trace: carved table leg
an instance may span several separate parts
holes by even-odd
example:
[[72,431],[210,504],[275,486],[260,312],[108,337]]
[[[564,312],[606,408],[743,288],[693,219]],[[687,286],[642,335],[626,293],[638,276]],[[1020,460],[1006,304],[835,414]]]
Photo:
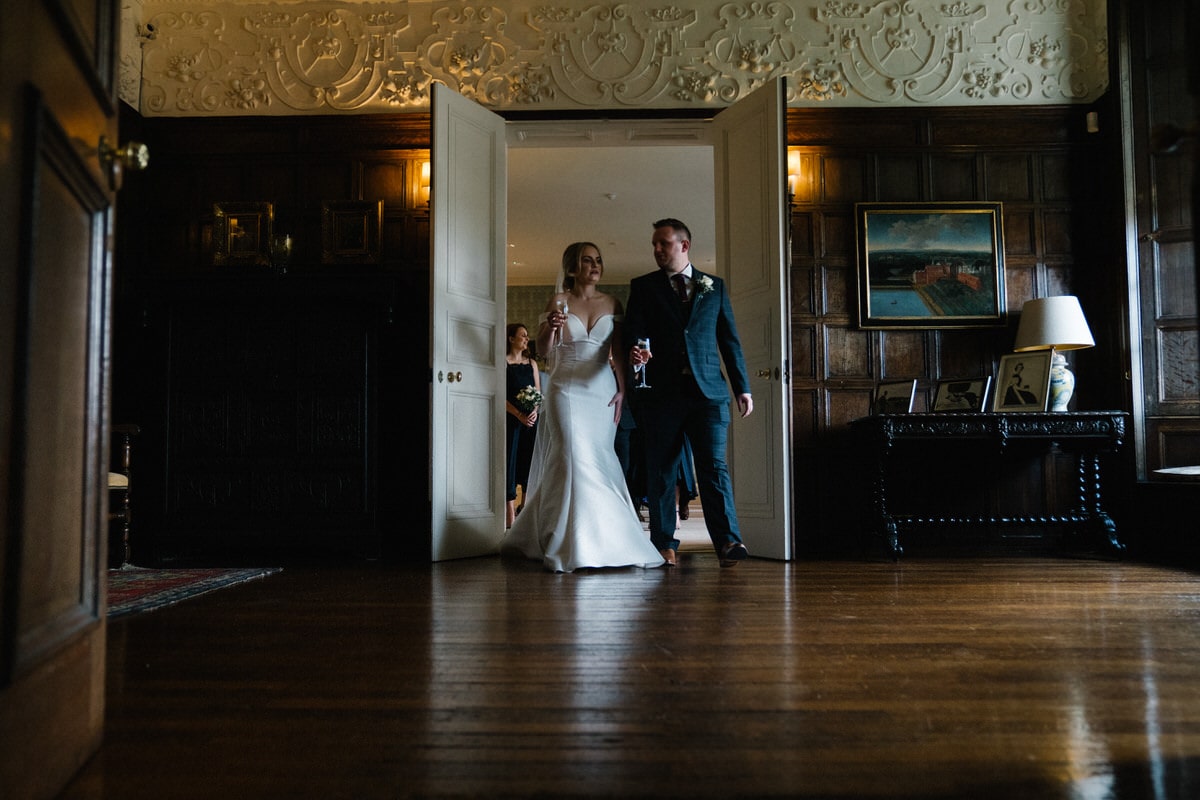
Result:
[[883,536],[888,546],[893,563],[898,561],[903,552],[903,548],[899,540],[898,526],[896,522],[889,517],[885,517],[883,523]]
[[1102,507],[1100,469],[1100,458],[1098,453],[1080,454],[1078,459],[1079,465],[1079,503],[1081,511],[1088,521],[1088,526],[1095,534],[1103,546],[1112,554],[1118,556],[1124,554],[1125,546],[1118,538],[1115,523]]
[[889,554],[893,561],[897,561],[903,553],[903,548],[899,539],[899,526],[889,513],[887,498],[887,479],[889,442],[878,459],[874,490],[874,503],[878,520],[878,532],[888,547]]

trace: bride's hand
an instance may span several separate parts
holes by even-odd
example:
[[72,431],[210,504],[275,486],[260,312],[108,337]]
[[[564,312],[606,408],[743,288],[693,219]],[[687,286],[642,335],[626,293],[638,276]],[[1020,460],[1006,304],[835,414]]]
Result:
[[613,395],[613,397],[609,404],[610,407],[614,407],[614,424],[619,424],[623,403],[623,393],[619,391]]

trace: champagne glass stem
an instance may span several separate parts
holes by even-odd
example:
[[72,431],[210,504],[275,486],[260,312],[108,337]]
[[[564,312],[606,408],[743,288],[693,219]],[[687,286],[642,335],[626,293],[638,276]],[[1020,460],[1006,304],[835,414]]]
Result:
[[[636,370],[637,378],[635,385],[636,389],[651,388],[646,381],[646,370],[647,364],[644,362],[637,366]],[[639,338],[636,343],[639,349],[645,350],[649,350],[650,342],[649,338]]]

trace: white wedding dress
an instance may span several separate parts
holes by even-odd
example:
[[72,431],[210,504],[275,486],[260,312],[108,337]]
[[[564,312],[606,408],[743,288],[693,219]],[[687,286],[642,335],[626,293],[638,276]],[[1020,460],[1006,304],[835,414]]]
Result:
[[614,447],[616,427],[610,402],[616,391],[616,381],[609,364],[609,344],[618,318],[610,314],[599,318],[589,332],[582,320],[568,312],[564,343],[549,354],[551,372],[539,418],[529,481],[530,489],[521,511],[502,542],[502,551],[517,551],[532,559],[540,559],[549,571],[566,572],[589,567],[661,566],[664,562],[636,515]]

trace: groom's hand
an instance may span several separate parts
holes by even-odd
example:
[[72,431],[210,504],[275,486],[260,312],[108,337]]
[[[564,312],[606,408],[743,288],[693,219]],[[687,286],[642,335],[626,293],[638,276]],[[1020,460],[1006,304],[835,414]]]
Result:
[[748,393],[737,396],[736,400],[740,411],[740,416],[744,418],[750,415],[753,410],[753,401],[752,396]]

